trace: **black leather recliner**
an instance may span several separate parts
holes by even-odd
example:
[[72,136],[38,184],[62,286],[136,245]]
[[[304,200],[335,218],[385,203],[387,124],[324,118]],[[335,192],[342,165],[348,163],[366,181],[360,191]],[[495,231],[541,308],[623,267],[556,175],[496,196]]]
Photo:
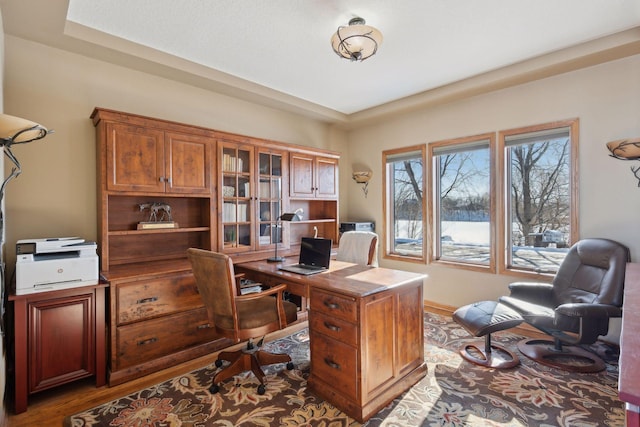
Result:
[[579,241],[571,247],[551,284],[541,283],[515,282],[509,285],[510,295],[501,297],[500,302],[510,307],[519,313],[527,323],[553,337],[553,341],[536,339],[523,340],[518,345],[519,350],[526,356],[543,364],[577,372],[597,372],[605,369],[605,362],[595,354],[578,347],[583,344],[592,344],[601,336],[608,334],[609,319],[613,317],[621,317],[626,264],[629,260],[629,248],[619,243],[608,239],[590,238]]

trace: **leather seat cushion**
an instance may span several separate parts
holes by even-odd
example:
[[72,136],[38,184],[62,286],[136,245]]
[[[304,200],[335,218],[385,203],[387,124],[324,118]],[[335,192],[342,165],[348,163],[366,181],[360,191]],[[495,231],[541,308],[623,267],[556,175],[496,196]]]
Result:
[[[239,322],[239,329],[248,329],[260,327],[264,325],[278,321],[276,298],[267,295],[266,297],[244,301],[238,301],[237,307]],[[283,301],[287,325],[297,320],[297,305],[288,301]],[[233,317],[230,316],[216,317],[216,324],[223,329],[234,330]]]
[[523,319],[517,312],[506,306],[495,301],[482,301],[461,307],[454,312],[453,317],[455,321],[461,325],[471,334],[478,337],[483,336],[498,331],[512,328],[519,325]]

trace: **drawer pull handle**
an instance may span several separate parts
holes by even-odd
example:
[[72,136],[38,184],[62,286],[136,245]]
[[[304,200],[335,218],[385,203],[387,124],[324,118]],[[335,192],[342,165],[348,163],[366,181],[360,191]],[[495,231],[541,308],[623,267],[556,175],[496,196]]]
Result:
[[335,332],[338,332],[342,329],[338,326],[337,326],[325,321],[324,324],[324,325],[326,328]]
[[339,304],[328,301],[325,300],[324,303],[325,306],[331,309],[337,309],[341,306]]
[[207,324],[202,324],[197,326],[197,329],[206,329],[211,328],[211,326],[208,322]]
[[150,344],[157,342],[158,340],[158,339],[154,337],[146,340],[140,341],[136,344],[139,346]]
[[158,297],[154,297],[156,296],[142,299],[136,301],[137,304],[142,304],[152,302],[154,302],[158,300]]
[[334,369],[338,370],[340,369],[340,365],[334,362],[328,358],[325,358],[324,361],[328,366]]

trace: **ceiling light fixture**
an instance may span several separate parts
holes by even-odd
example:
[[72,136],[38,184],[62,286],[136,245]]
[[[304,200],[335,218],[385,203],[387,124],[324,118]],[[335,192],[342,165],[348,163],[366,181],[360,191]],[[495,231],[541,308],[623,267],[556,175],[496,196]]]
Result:
[[331,42],[333,49],[340,57],[348,59],[352,61],[362,61],[374,55],[377,51],[378,47],[382,42],[382,34],[376,28],[366,25],[364,18],[356,17],[350,20],[348,26],[340,26],[332,37]]

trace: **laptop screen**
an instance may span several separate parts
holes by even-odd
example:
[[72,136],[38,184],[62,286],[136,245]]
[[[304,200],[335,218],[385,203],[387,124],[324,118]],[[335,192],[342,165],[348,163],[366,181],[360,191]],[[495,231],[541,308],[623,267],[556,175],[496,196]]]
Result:
[[301,246],[299,260],[300,264],[310,265],[328,268],[330,261],[332,241],[331,239],[318,238],[302,237],[301,242]]

